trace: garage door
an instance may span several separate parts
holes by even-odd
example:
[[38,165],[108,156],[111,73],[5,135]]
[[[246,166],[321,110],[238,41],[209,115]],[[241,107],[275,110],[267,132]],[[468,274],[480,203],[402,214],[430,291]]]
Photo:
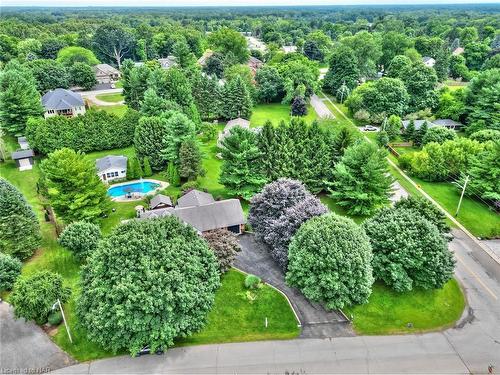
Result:
[[19,169],[20,171],[33,169],[29,159],[20,159],[19,162]]

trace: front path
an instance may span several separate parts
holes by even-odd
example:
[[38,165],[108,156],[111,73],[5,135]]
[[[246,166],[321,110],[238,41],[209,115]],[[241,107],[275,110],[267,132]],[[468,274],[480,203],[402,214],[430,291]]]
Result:
[[304,297],[301,292],[294,288],[290,288],[285,282],[283,272],[269,254],[264,244],[255,241],[254,234],[245,234],[238,237],[243,250],[238,254],[234,265],[245,272],[257,275],[265,282],[275,287],[285,293],[288,297],[293,307],[297,314],[302,326],[301,338],[326,338],[346,336],[353,336],[354,334],[348,320],[340,313],[336,311],[326,311],[322,305],[311,302]]

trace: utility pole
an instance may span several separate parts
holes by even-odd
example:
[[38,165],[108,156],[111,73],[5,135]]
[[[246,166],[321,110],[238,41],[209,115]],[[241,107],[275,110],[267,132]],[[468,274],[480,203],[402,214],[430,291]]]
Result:
[[465,191],[467,184],[469,180],[469,175],[467,175],[465,179],[460,198],[457,209],[455,215],[455,217],[457,217],[459,212]]
[[73,343],[73,341],[70,332],[65,316],[60,300],[61,299],[57,299],[56,304],[55,302],[51,309],[55,309],[57,305],[58,306],[61,312],[63,319],[64,324],[67,331],[68,336],[71,343]]

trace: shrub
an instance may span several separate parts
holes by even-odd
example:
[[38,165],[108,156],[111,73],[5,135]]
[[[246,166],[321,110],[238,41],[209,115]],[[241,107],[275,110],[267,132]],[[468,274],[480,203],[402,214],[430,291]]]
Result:
[[73,252],[76,258],[80,260],[85,260],[97,247],[97,245],[101,237],[101,232],[99,226],[91,223],[80,221],[68,225],[61,234],[59,238],[59,243],[66,248]]
[[359,109],[354,115],[354,118],[362,122],[369,122],[370,120],[370,113],[367,111],[363,109]]
[[38,324],[44,324],[47,320],[48,316],[52,310],[53,305],[59,298],[62,304],[69,299],[70,293],[70,289],[63,286],[63,280],[60,275],[46,270],[42,270],[28,276],[22,276],[15,282],[14,289],[11,295],[10,300],[14,308],[15,317],[23,317],[27,320],[33,320]]
[[40,243],[40,229],[38,220],[32,208],[20,191],[6,180],[0,177],[0,247],[1,251],[22,260],[31,256]]
[[245,284],[246,289],[256,289],[259,285],[261,283],[261,279],[259,277],[252,274],[250,274],[245,277],[244,285]]
[[184,183],[181,187],[181,191],[183,195],[184,194],[192,190],[197,189],[200,187],[200,182],[197,180],[191,180],[193,181],[188,181]]
[[470,135],[469,139],[475,140],[481,143],[485,143],[489,141],[500,141],[500,130],[490,129],[485,129],[483,130],[477,131]]
[[105,348],[114,352],[125,348],[134,356],[147,344],[152,352],[173,345],[174,338],[188,336],[204,327],[208,313],[212,308],[216,291],[220,284],[217,260],[213,252],[191,226],[186,225],[173,216],[163,218],[146,220],[132,220],[118,226],[100,242],[97,249],[88,260],[82,271],[82,293],[78,301],[77,313],[83,325],[87,326],[88,338]]
[[218,129],[216,124],[211,123],[203,122],[201,126],[201,138],[203,142],[208,142],[212,140],[216,139],[218,133]]
[[416,287],[427,289],[440,288],[453,276],[454,266],[453,254],[447,249],[447,243],[437,227],[426,219],[419,211],[402,208],[389,208],[381,210],[373,217],[365,221],[363,225],[370,240],[373,250],[373,271],[376,278],[381,280],[398,292],[409,291]]
[[365,303],[370,295],[373,282],[371,262],[372,254],[369,240],[363,229],[348,218],[331,213],[313,218],[303,224],[293,238],[289,248],[289,262],[286,277],[287,284],[293,287],[297,287],[310,300],[323,303],[329,309],[334,309],[355,304]]
[[433,204],[428,200],[421,197],[417,197],[409,196],[409,197],[401,199],[395,203],[394,208],[397,209],[407,209],[414,210],[418,213],[423,217],[436,226],[441,233],[448,233],[450,229],[446,222],[446,215]]
[[428,129],[422,139],[422,144],[425,145],[431,142],[435,142],[441,144],[448,140],[454,140],[457,136],[455,131],[453,130],[442,127],[433,127]]
[[59,311],[53,311],[48,317],[48,323],[53,326],[58,326],[63,320],[62,313]]
[[210,247],[214,252],[217,258],[219,266],[219,271],[223,273],[227,272],[231,267],[236,256],[237,252],[241,251],[241,247],[235,235],[230,231],[223,229],[218,229],[206,232],[202,235],[208,243]]
[[18,259],[14,258],[9,255],[0,252],[0,292],[7,290],[11,290],[14,283],[20,274],[22,266],[22,263]]

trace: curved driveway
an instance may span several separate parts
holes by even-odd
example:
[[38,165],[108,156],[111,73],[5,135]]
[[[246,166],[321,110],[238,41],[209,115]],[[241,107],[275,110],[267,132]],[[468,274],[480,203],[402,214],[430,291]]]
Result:
[[490,363],[496,367],[495,374],[500,368],[500,283],[488,275],[470,255],[477,245],[461,232],[455,231],[457,237],[449,244],[457,258],[456,275],[464,287],[470,306],[458,326],[443,332],[398,336],[362,336],[325,339],[300,339],[296,340],[196,346],[170,349],[165,355],[134,358],[125,356],[101,360],[61,369],[60,373],[206,373],[329,373],[424,373],[428,374],[455,373],[487,373]]

